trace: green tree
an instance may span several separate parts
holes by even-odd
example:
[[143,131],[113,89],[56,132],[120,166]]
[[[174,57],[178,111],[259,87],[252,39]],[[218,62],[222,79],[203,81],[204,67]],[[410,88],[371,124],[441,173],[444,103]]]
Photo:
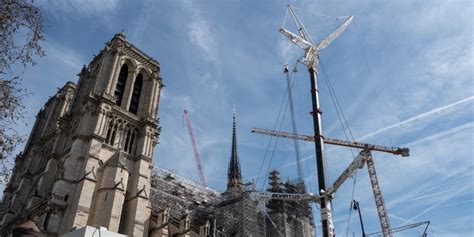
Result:
[[[0,0],[0,160],[3,165],[0,174],[4,179],[0,181],[6,181],[9,175],[9,171],[5,163],[7,159],[11,158],[16,147],[23,142],[23,138],[15,129],[17,122],[23,118],[24,108],[22,100],[26,94],[26,90],[21,87],[21,76],[26,68],[35,64],[35,56],[41,57],[45,55],[40,43],[43,39],[43,35],[44,29],[42,16],[39,8],[33,5],[33,0]],[[16,70],[13,68],[21,68]]]

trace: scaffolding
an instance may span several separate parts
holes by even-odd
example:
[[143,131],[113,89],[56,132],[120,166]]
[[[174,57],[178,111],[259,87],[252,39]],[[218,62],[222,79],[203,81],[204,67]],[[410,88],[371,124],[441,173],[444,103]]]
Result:
[[[154,169],[151,182],[150,200],[152,215],[156,216],[166,210],[169,216],[169,224],[179,227],[182,219],[190,217],[190,230],[200,234],[200,228],[209,222],[210,236],[217,236],[256,237],[277,236],[293,237],[300,236],[313,236],[314,228],[311,209],[307,201],[284,201],[272,200],[266,203],[260,203],[250,197],[251,190],[229,196],[223,195],[219,192],[177,175],[174,172],[162,169]],[[304,185],[288,181],[284,183],[277,182],[281,189],[274,191],[285,193],[299,193],[304,192]]]
[[251,199],[248,192],[243,192],[243,193],[229,200],[224,201],[218,204],[216,211],[216,226],[220,232],[225,236],[243,236],[261,237],[265,236],[263,211],[261,212],[257,202]]
[[189,215],[191,218],[191,228],[194,232],[199,233],[199,228],[207,223],[207,221],[212,219],[216,204],[223,200],[220,193],[214,190],[202,186],[196,183],[165,169],[158,168],[153,171],[151,180],[150,203],[153,216],[163,211],[168,210],[169,216],[169,222],[178,227],[181,220]]

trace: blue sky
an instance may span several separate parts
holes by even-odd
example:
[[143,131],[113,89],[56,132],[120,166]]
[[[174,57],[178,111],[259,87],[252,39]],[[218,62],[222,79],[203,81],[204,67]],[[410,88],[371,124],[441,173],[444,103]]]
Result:
[[[287,1],[166,1],[74,0],[66,1],[36,0],[43,10],[46,28],[44,47],[47,55],[25,73],[24,84],[32,93],[25,101],[28,110],[26,127],[17,127],[25,135],[29,133],[35,115],[44,102],[68,81],[77,81],[77,74],[116,32],[124,31],[128,40],[160,62],[165,85],[160,102],[159,114],[162,131],[155,153],[155,165],[172,170],[193,180],[199,180],[187,131],[183,123],[183,108],[189,109],[206,176],[211,188],[225,190],[227,164],[229,160],[233,104],[237,108],[238,148],[244,178],[258,180],[258,188],[262,187],[267,169],[279,169],[284,180],[296,178],[295,158],[292,141],[279,139],[276,145],[272,144],[267,159],[262,165],[270,138],[250,133],[252,127],[273,128],[286,88],[282,72],[285,58],[293,68],[302,51],[288,43],[277,31],[283,22]],[[404,158],[374,152],[378,176],[393,227],[418,221],[431,220],[431,236],[472,236],[474,217],[474,191],[473,108],[474,104],[473,65],[473,34],[474,4],[469,0],[433,1],[315,1],[303,0],[290,3],[308,11],[296,10],[314,39],[321,39],[342,21],[310,13],[318,12],[331,16],[354,15],[354,21],[343,34],[320,54],[323,67],[334,88],[355,138],[368,142],[396,146],[409,146],[412,156]],[[309,79],[305,67],[298,65],[293,92],[298,130],[304,134],[311,134]],[[379,225],[367,172],[364,168],[358,172],[354,196],[360,203],[367,232],[378,231]],[[333,204],[337,236],[346,236],[353,181],[349,180],[337,193]],[[345,138],[329,96],[327,87],[320,72],[320,83],[324,134],[329,137]],[[331,184],[353,158],[349,149],[326,146],[328,179]],[[312,192],[316,192],[314,145],[300,143],[306,181]],[[361,234],[357,216],[352,212],[348,235]],[[287,111],[281,130],[290,131],[290,117]],[[413,230],[399,236],[413,236],[418,232]]]

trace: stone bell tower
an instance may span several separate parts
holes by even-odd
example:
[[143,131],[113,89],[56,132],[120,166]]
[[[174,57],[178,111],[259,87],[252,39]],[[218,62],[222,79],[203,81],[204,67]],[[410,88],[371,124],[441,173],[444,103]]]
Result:
[[160,93],[163,86],[158,62],[144,53],[127,41],[122,32],[113,37],[87,67],[80,70],[78,85],[69,82],[52,97],[38,113],[35,124],[23,153],[17,157],[12,177],[4,192],[4,198],[0,208],[1,224],[0,229],[3,233],[28,215],[37,217],[37,223],[46,236],[57,236],[87,225],[95,227],[102,226],[111,231],[132,236],[147,236],[150,215],[149,200],[150,180],[154,147],[157,142],[160,130],[157,115]]

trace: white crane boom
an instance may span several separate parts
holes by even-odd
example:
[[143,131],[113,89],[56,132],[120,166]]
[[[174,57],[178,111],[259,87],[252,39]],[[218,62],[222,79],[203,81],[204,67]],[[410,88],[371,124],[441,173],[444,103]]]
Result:
[[[403,157],[409,156],[409,149],[407,148],[391,147],[353,141],[347,141],[339,139],[328,138],[324,138],[324,143],[327,144],[343,146],[356,148],[363,149],[367,149],[373,151],[377,151],[399,155]],[[279,131],[266,129],[256,128],[252,128],[251,132],[259,134],[286,138],[314,142],[315,140],[313,136],[297,134]]]
[[353,175],[356,170],[363,168],[365,162],[367,166],[372,188],[375,201],[376,202],[377,210],[383,235],[390,237],[392,236],[391,228],[389,222],[388,215],[378,181],[376,174],[374,162],[370,150],[361,150],[361,152],[346,169],[342,173],[332,186],[327,190],[326,195],[330,196],[337,191],[337,190],[349,177]]
[[353,16],[349,16],[336,30],[323,40],[319,43],[316,49],[316,52],[325,48],[335,39],[343,32],[352,21],[353,20]]
[[331,187],[327,189],[326,194],[327,195],[331,195],[336,192],[339,187],[351,176],[352,176],[357,169],[362,169],[365,163],[366,155],[365,157],[364,151],[361,151],[361,152],[351,163],[342,173],[335,181]]
[[279,31],[281,33],[286,37],[293,43],[305,50],[308,50],[311,46],[312,48],[312,44],[299,36],[289,31],[284,28],[280,28]]
[[313,42],[310,36],[307,32],[304,26],[295,13],[290,5],[287,6],[300,35],[299,36],[289,31],[283,27],[279,29],[280,34],[281,33],[293,43],[305,50],[305,53],[303,62],[307,64],[309,68],[310,67],[317,66],[317,55],[319,55],[319,51],[325,48],[341,34],[353,20],[353,16],[349,16],[339,27],[324,39],[317,44],[313,43]]

